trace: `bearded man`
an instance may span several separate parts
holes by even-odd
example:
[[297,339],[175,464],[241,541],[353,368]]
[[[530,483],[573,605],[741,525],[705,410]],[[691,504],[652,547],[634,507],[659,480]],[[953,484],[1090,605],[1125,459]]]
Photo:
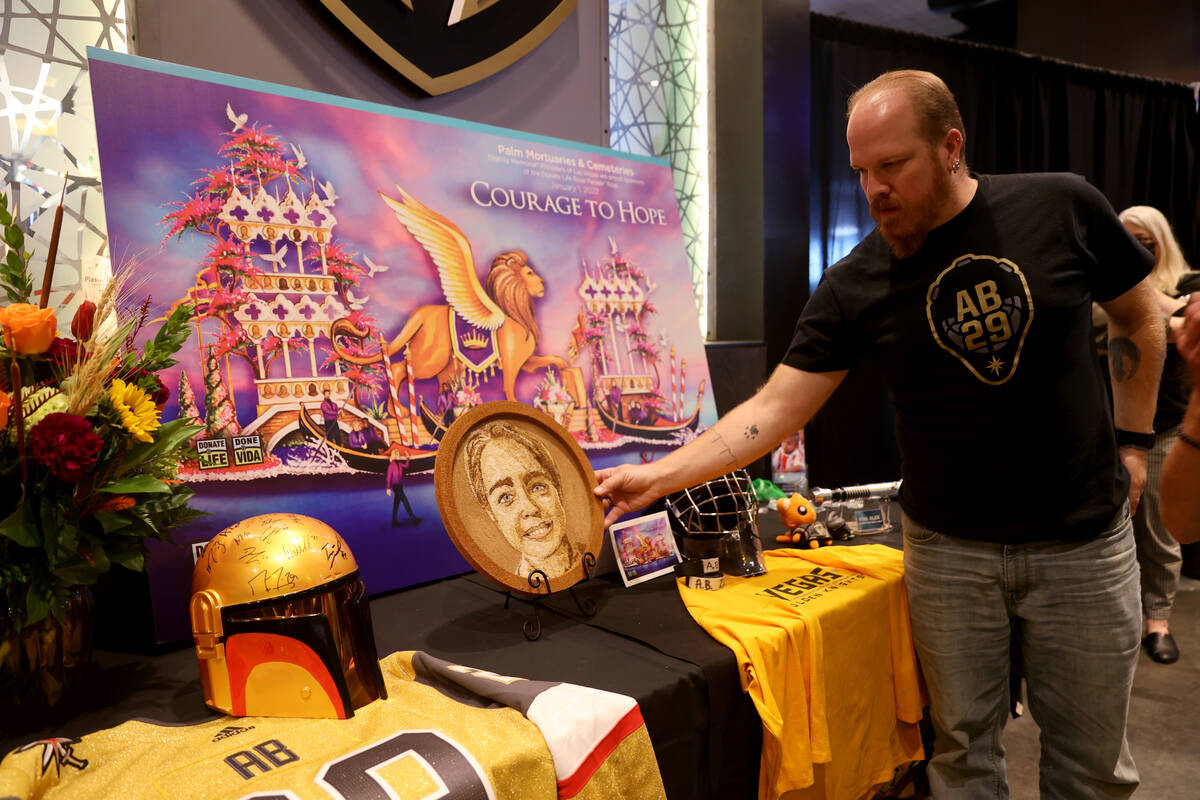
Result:
[[[1125,736],[1128,701],[1140,638],[1138,574],[1129,510],[1144,485],[1164,331],[1147,283],[1152,257],[1126,231],[1104,197],[1077,175],[975,175],[965,167],[964,128],[956,102],[943,80],[930,73],[905,70],[883,74],[854,94],[847,105],[849,155],[877,226],[846,258],[828,269],[800,317],[790,349],[763,389],[690,444],[653,463],[600,470],[596,492],[610,502],[608,524],[651,500],[749,463],[806,423],[861,358],[875,362],[892,391],[902,463],[905,569],[916,648],[931,698],[930,715],[938,736],[928,772],[935,798],[1007,798],[1001,735],[1008,707],[1009,666],[1015,637],[1031,712],[1042,729],[1041,798],[1127,798],[1138,784]],[[1112,371],[1116,432],[1091,344],[1091,301],[1096,300],[1111,316],[1109,352],[1122,356],[1126,369]],[[1024,487],[1018,507],[1011,504],[1013,485]]]

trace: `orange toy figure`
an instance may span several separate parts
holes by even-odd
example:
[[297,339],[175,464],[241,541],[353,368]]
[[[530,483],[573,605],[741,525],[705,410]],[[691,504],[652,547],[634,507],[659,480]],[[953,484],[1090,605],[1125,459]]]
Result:
[[784,524],[793,529],[816,522],[817,517],[816,508],[807,498],[795,492],[789,498],[781,498],[776,505]]
[[788,532],[776,537],[779,542],[796,544],[804,542],[810,547],[818,547],[823,541],[828,541],[828,531],[824,537],[810,535],[813,525],[817,519],[817,513],[813,504],[801,494],[795,493],[789,497],[778,499],[777,509],[783,522],[788,528]]

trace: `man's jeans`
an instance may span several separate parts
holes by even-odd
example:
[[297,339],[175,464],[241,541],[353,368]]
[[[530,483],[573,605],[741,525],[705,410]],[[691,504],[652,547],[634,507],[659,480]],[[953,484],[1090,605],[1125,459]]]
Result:
[[916,648],[931,700],[931,717],[937,736],[929,773],[934,798],[1001,799],[1009,798],[1001,736],[1009,710],[1010,642],[1017,644],[1013,654],[1026,681],[1029,709],[1041,729],[1040,787],[1042,800],[1085,800],[1089,798],[1127,798],[1139,782],[1125,737],[1129,697],[1140,644],[1141,624],[1138,565],[1128,508],[1122,510],[1106,532],[1089,541],[1005,545],[967,540],[932,531],[904,516],[904,563]]

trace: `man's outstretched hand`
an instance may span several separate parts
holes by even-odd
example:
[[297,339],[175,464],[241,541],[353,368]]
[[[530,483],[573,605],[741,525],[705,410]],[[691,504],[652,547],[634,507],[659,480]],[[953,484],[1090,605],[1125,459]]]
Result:
[[604,523],[606,527],[611,525],[624,515],[641,509],[666,493],[659,488],[657,473],[654,463],[638,465],[624,464],[596,471],[597,484],[593,492],[605,502],[606,515]]

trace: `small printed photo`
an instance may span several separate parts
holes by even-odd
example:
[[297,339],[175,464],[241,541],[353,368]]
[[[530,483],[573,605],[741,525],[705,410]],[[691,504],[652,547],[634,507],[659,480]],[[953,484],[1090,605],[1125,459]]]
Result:
[[672,570],[680,558],[666,512],[662,511],[625,522],[615,524],[608,530],[623,582],[627,587],[645,581]]

